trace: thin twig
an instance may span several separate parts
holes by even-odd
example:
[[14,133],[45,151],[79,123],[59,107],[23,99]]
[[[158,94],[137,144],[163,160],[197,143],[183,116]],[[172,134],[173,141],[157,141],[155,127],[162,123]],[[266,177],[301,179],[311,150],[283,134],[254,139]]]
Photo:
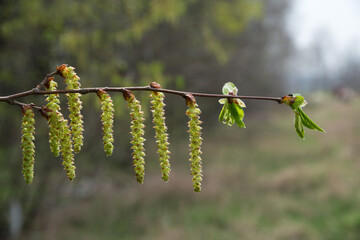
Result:
[[59,74],[59,73],[58,69],[57,71],[55,71],[46,75],[41,83],[37,85],[35,89],[39,90],[45,86],[48,82],[49,78],[55,76],[53,75]]
[[181,91],[174,90],[170,89],[158,88],[153,88],[149,86],[144,86],[142,87],[103,87],[87,88],[83,88],[72,90],[60,90],[50,91],[38,90],[38,88],[34,88],[34,89],[6,96],[1,96],[0,101],[7,102],[10,100],[32,95],[58,94],[73,93],[87,94],[88,93],[97,93],[100,89],[104,90],[108,92],[125,92],[126,90],[135,91],[154,91],[161,92],[169,94],[178,95],[184,97],[188,94],[192,94],[193,96],[211,98],[235,98],[255,100],[262,100],[275,101],[281,104],[281,98],[277,97],[252,96],[225,95],[221,94],[214,94],[193,92]]
[[0,102],[5,102],[12,105],[16,105],[22,107],[27,105],[37,110],[41,110],[42,108],[32,103],[31,104],[27,104],[14,100],[16,99],[32,95],[60,94],[73,93],[87,94],[88,93],[97,93],[100,89],[109,92],[124,92],[129,90],[132,91],[153,91],[182,96],[182,97],[186,98],[190,94],[194,96],[200,97],[213,98],[235,98],[255,100],[262,100],[275,101],[282,104],[282,99],[277,97],[251,96],[241,96],[231,95],[215,94],[192,92],[183,91],[171,90],[173,89],[154,88],[150,86],[136,87],[103,87],[87,88],[83,88],[72,90],[56,90],[54,91],[40,90],[45,87],[48,82],[50,78],[56,75],[61,75],[58,68],[57,71],[55,71],[46,75],[40,84],[39,84],[34,88],[30,90],[6,96],[0,96]]

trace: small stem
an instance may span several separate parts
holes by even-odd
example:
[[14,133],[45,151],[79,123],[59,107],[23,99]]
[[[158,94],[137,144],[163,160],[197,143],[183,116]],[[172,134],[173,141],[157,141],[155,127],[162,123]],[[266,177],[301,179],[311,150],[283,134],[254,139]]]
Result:
[[58,74],[58,71],[54,71],[54,72],[47,74],[44,78],[42,82],[38,85],[37,85],[35,89],[37,89],[34,91],[37,91],[44,87],[47,83],[49,78],[54,76],[54,75]]
[[19,107],[24,108],[22,107],[27,106],[40,111],[42,108],[38,106],[37,106],[33,103],[28,104],[17,101],[13,99],[9,99],[4,102],[6,102],[11,105],[21,106]]

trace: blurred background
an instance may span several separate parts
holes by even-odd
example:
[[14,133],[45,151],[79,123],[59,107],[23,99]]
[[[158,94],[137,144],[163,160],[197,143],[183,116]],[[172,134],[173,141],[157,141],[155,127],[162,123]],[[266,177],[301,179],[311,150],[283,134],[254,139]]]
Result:
[[[48,141],[48,127],[45,119],[36,115],[36,157],[34,182],[29,186],[24,182],[21,172],[20,125],[22,115],[18,108],[4,103],[0,105],[0,239],[275,239],[360,239],[360,233],[360,121],[359,100],[360,78],[360,29],[360,3],[356,0],[295,0],[100,0],[79,1],[63,0],[2,0],[0,4],[0,96],[31,89],[42,80],[45,74],[54,71],[57,65],[65,63],[75,67],[83,87],[118,86],[144,86],[155,80],[168,88],[198,92],[220,93],[224,83],[231,81],[238,87],[240,95],[284,96],[290,93],[301,92],[309,103],[305,110],[311,118],[327,131],[327,135],[306,130],[306,141],[299,140],[293,127],[293,113],[288,107],[271,102],[247,101],[245,121],[247,128],[229,127],[217,122],[221,107],[215,99],[198,99],[203,125],[203,167],[204,179],[201,193],[193,193],[189,167],[186,107],[183,100],[177,96],[166,96],[166,118],[169,130],[172,171],[169,182],[162,183],[149,109],[148,93],[135,93],[141,101],[147,118],[146,131],[146,169],[145,184],[138,185],[133,172],[130,145],[129,112],[121,94],[111,94],[115,105],[115,147],[113,156],[107,158],[103,151],[99,101],[95,95],[87,95],[82,98],[84,105],[85,138],[83,151],[76,155],[77,178],[69,183],[60,160],[50,153]],[[21,101],[44,105],[45,97],[26,97]],[[63,104],[63,112],[67,115],[67,106]],[[59,86],[64,87],[62,80],[58,78]]]

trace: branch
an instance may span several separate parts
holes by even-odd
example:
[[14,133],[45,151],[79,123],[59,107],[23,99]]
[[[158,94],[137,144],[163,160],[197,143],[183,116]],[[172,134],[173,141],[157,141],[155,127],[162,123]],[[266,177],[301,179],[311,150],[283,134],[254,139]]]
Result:
[[[188,124],[190,137],[189,148],[190,152],[191,170],[194,191],[201,192],[202,171],[201,148],[202,141],[201,132],[200,110],[194,97],[223,98],[218,102],[223,105],[218,121],[231,126],[235,123],[240,127],[246,127],[243,121],[245,104],[239,99],[274,101],[278,103],[284,103],[292,108],[295,114],[295,128],[298,135],[304,139],[304,127],[322,132],[326,132],[309,118],[302,110],[306,103],[305,98],[298,94],[290,94],[281,98],[275,97],[253,96],[241,96],[237,95],[238,90],[234,84],[228,81],[222,88],[222,94],[214,94],[182,91],[161,88],[160,84],[153,82],[149,86],[135,87],[106,87],[80,88],[79,78],[72,67],[62,64],[56,71],[46,75],[39,85],[30,90],[0,97],[0,102],[4,102],[21,107],[23,115],[22,122],[22,133],[21,146],[23,154],[23,174],[27,184],[33,181],[35,145],[34,146],[35,121],[33,109],[37,110],[47,119],[49,127],[49,138],[50,148],[55,157],[61,154],[63,165],[70,182],[75,178],[74,154],[79,153],[83,144],[83,117],[81,113],[82,103],[79,96],[90,93],[96,93],[100,99],[101,109],[101,119],[103,127],[103,141],[105,153],[109,156],[113,153],[113,129],[114,107],[109,92],[121,92],[127,102],[131,117],[132,153],[136,176],[139,183],[143,183],[145,166],[144,133],[144,114],[139,103],[132,91],[151,91],[150,98],[154,127],[156,131],[156,139],[163,181],[168,181],[170,171],[167,128],[165,123],[164,110],[164,93],[184,97],[188,109],[185,113],[189,118]],[[48,105],[40,107],[32,103],[28,104],[19,101],[16,99],[33,95],[48,95],[46,99]],[[69,113],[69,120],[64,117],[60,110],[58,94],[67,94]],[[66,89],[57,90],[58,83],[53,81],[55,74],[65,78]]]
[[64,90],[48,91],[40,90],[40,87],[44,86],[48,78],[56,74],[56,72],[47,75],[42,83],[37,86],[37,87],[30,90],[6,96],[0,96],[0,102],[6,102],[10,104],[14,104],[13,100],[19,98],[32,95],[58,94],[75,93],[85,94],[90,93],[96,93],[100,90],[104,90],[107,92],[120,92],[124,93],[128,90],[133,91],[147,91],[162,92],[168,94],[178,95],[185,98],[187,95],[192,94],[193,96],[209,98],[236,98],[254,100],[260,100],[275,101],[278,103],[282,103],[282,99],[279,97],[250,96],[229,95],[217,94],[201,93],[197,92],[179,91],[170,89],[158,88],[154,88],[150,86],[136,87],[102,87],[86,88],[82,88],[74,90]]

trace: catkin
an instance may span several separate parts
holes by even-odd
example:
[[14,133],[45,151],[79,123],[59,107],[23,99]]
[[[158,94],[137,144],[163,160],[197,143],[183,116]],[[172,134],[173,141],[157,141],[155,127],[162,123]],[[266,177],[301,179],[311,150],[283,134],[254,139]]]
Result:
[[201,190],[202,173],[201,144],[202,144],[201,131],[202,127],[199,125],[202,123],[199,116],[201,112],[193,96],[189,94],[186,98],[186,102],[188,107],[186,114],[190,119],[188,123],[190,138],[190,142],[189,146],[190,150],[190,157],[189,161],[192,163],[190,165],[193,184],[193,188],[195,192],[200,192]]
[[154,128],[155,130],[155,135],[158,151],[160,166],[161,168],[162,178],[165,182],[169,180],[170,170],[171,172],[169,160],[170,156],[170,152],[168,149],[169,144],[168,139],[167,127],[165,123],[164,110],[165,103],[164,102],[164,94],[160,92],[151,92],[150,97],[152,98],[151,103],[152,104],[151,109],[153,117]]
[[[55,157],[59,156],[61,150],[61,146],[60,142],[61,138],[60,133],[62,117],[62,115],[60,112],[60,101],[58,97],[58,94],[49,94],[47,98],[46,99],[47,103],[46,108],[43,108],[46,113],[46,117],[48,122],[49,128],[49,139],[50,147],[51,151]],[[45,85],[46,89],[47,90],[52,91],[57,90],[57,83],[55,82],[53,77],[51,77],[50,79],[49,77],[47,84]]]
[[35,146],[34,142],[35,138],[34,136],[35,132],[35,122],[34,113],[31,107],[26,105],[21,109],[23,110],[22,129],[21,145],[23,157],[23,168],[22,172],[26,183],[31,184],[33,180],[34,176],[34,172],[35,150]]
[[[72,139],[74,147],[74,152],[76,153],[80,152],[81,148],[83,144],[83,130],[84,132],[83,123],[83,117],[81,113],[82,105],[80,98],[81,94],[77,93],[68,93],[66,95],[68,99],[68,105],[70,113],[69,117],[70,119],[70,123]],[[75,68],[68,66],[63,67],[63,65],[58,68],[61,73],[61,77],[62,75],[65,79],[65,83],[67,84],[66,90],[73,90],[80,89],[81,85],[79,81],[80,79],[74,70]]]
[[71,134],[68,123],[68,120],[64,119],[61,123],[61,129],[62,133],[61,135],[62,137],[61,142],[62,156],[64,169],[66,172],[68,178],[71,182],[75,177],[75,171],[74,158],[73,147],[71,139]]
[[112,155],[114,146],[113,145],[114,140],[113,135],[113,124],[114,112],[113,103],[111,98],[109,94],[108,94],[103,90],[99,90],[97,94],[99,96],[100,100],[102,113],[101,114],[101,118],[103,133],[103,137],[104,151],[108,157],[109,156]]
[[131,142],[132,146],[131,148],[133,151],[132,156],[133,154],[133,164],[135,168],[135,172],[136,176],[138,182],[142,184],[144,182],[145,168],[145,162],[144,158],[145,154],[144,143],[145,140],[144,135],[144,116],[143,118],[144,113],[141,109],[140,103],[130,91],[124,91],[124,98],[128,103],[128,107],[130,110],[130,115],[132,120],[131,123],[131,132],[132,138]]

